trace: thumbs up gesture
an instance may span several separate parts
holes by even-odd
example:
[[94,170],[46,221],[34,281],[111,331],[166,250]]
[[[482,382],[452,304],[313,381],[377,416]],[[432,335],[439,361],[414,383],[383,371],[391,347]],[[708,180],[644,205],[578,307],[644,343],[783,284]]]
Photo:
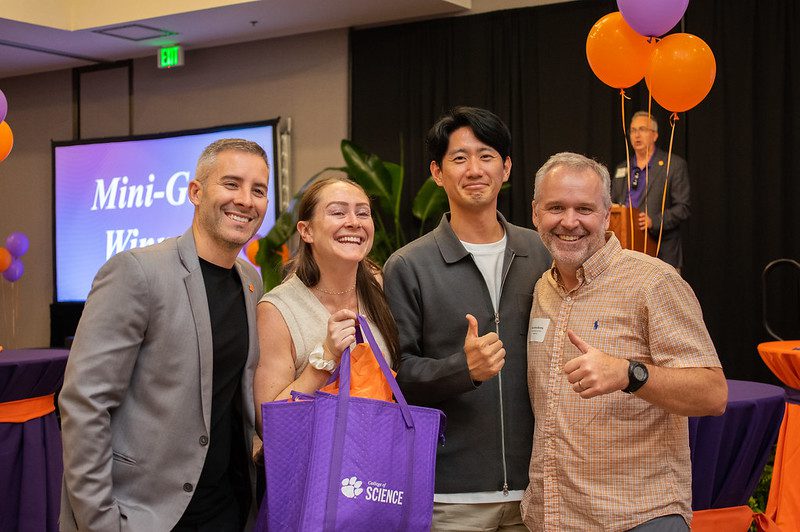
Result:
[[471,379],[480,382],[490,379],[500,371],[504,365],[506,352],[501,341],[495,331],[482,336],[479,335],[477,319],[470,314],[466,314],[468,329],[465,337],[464,350]]
[[567,330],[569,340],[582,354],[570,360],[564,365],[563,370],[574,391],[585,399],[624,389],[628,383],[628,360],[611,356],[590,345],[571,330]]

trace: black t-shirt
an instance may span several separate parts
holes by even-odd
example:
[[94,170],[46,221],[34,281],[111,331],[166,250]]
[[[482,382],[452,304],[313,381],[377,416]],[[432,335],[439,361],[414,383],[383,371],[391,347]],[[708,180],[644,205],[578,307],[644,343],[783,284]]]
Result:
[[226,269],[200,259],[209,307],[213,344],[213,364],[211,426],[209,446],[203,469],[192,498],[178,525],[191,525],[205,522],[232,504],[248,504],[250,490],[242,425],[240,384],[249,349],[247,316],[241,280],[235,268]]

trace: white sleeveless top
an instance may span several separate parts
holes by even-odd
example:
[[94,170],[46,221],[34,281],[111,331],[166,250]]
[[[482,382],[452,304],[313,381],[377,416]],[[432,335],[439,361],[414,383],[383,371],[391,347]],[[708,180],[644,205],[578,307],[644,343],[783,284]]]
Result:
[[[259,303],[266,301],[274,305],[281,314],[289,330],[296,353],[295,370],[295,378],[298,378],[308,363],[309,353],[318,345],[324,343],[327,333],[327,324],[331,314],[326,308],[296,275],[292,274],[281,284],[275,287],[262,297]],[[377,343],[390,366],[391,358],[387,345],[378,328],[368,317],[368,323]]]

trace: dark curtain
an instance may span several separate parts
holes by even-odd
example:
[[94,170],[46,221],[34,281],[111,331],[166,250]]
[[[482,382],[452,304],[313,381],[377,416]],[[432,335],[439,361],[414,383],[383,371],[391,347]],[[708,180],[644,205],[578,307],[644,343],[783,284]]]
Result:
[[[600,17],[617,9],[615,1],[589,0],[354,31],[351,35],[352,69],[352,140],[389,161],[402,161],[406,168],[405,205],[410,206],[412,197],[430,173],[424,151],[424,134],[442,112],[453,105],[474,105],[494,110],[509,126],[513,136],[511,187],[500,195],[500,210],[514,223],[530,227],[533,174],[551,154],[564,150],[585,153],[612,167],[625,156],[619,92],[602,84],[592,73],[585,58],[585,41],[590,28]],[[703,38],[714,51],[718,73],[712,91],[698,107],[680,115],[675,131],[673,151],[688,160],[692,189],[692,218],[682,227],[686,261],[683,275],[693,287],[703,307],[705,319],[729,378],[776,382],[757,354],[756,343],[771,340],[762,324],[761,272],[769,261],[783,257],[800,259],[800,45],[795,28],[800,27],[800,9],[793,0],[692,0],[682,23],[685,31]],[[786,338],[800,338],[799,276],[780,270],[770,277],[769,318],[773,329]],[[648,106],[648,95],[643,82],[627,91],[626,116]],[[659,145],[666,150],[670,137],[668,114],[653,101],[653,111],[660,124]],[[415,234],[415,221],[407,214],[407,234]]]

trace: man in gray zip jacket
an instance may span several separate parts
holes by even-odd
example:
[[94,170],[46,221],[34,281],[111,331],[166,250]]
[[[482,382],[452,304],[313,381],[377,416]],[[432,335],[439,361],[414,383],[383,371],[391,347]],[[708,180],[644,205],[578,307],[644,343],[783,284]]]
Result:
[[525,530],[518,506],[528,482],[527,473],[532,445],[533,417],[528,399],[526,371],[526,335],[534,283],[550,265],[550,257],[536,232],[509,224],[496,209],[499,190],[510,174],[510,132],[498,117],[487,110],[459,106],[446,113],[429,131],[427,141],[432,177],[447,193],[450,209],[436,229],[394,253],[385,264],[384,288],[398,327],[400,340],[398,381],[409,403],[437,407],[447,415],[446,444],[438,449],[433,530]]

